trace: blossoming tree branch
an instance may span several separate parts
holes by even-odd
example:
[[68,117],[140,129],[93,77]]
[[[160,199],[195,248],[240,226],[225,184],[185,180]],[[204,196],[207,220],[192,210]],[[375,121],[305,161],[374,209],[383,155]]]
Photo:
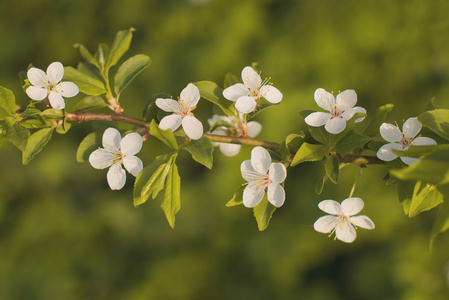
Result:
[[[77,161],[89,163],[95,169],[105,169],[106,179],[111,190],[121,190],[129,179],[134,177],[133,204],[138,206],[163,193],[162,208],[171,227],[175,226],[175,217],[181,206],[181,180],[176,159],[180,151],[188,151],[195,161],[209,168],[213,168],[213,153],[216,146],[224,156],[236,156],[243,145],[252,148],[251,156],[240,164],[242,183],[225,206],[244,205],[252,210],[260,230],[265,230],[276,209],[280,209],[292,197],[285,192],[284,185],[288,183],[288,174],[295,171],[295,165],[307,162],[324,169],[325,176],[315,188],[320,195],[326,185],[339,183],[339,170],[349,164],[360,165],[360,170],[372,164],[385,164],[389,168],[385,178],[379,178],[379,184],[396,185],[406,216],[414,217],[420,213],[434,208],[439,210],[430,235],[430,243],[439,234],[449,228],[449,144],[449,109],[434,109],[432,101],[427,110],[417,117],[411,116],[401,125],[385,122],[388,114],[393,108],[392,104],[382,106],[375,112],[369,112],[357,105],[357,93],[349,88],[335,95],[319,87],[313,95],[317,105],[316,111],[311,110],[299,112],[299,117],[307,124],[308,132],[295,132],[275,142],[256,139],[264,128],[259,122],[252,120],[257,113],[283,101],[284,94],[267,79],[263,80],[254,66],[243,67],[240,78],[232,74],[226,74],[223,87],[211,81],[189,82],[176,99],[167,95],[152,99],[144,108],[142,118],[127,115],[120,103],[121,92],[150,64],[150,57],[140,54],[127,58],[114,70],[129,48],[134,29],[119,31],[111,47],[101,43],[95,55],[78,43],[83,60],[75,69],[55,61],[44,70],[30,65],[28,70],[20,73],[24,104],[17,104],[13,92],[0,86],[0,126],[1,138],[14,144],[22,153],[23,164],[27,164],[45,147],[54,133],[66,134],[74,124],[86,122],[123,122],[133,126],[133,130],[122,132],[111,126],[101,133],[92,132],[81,141],[76,156]],[[375,229],[374,223],[368,216],[358,215],[366,204],[356,192],[356,179],[347,199],[323,199],[317,207],[329,215],[318,216],[313,228],[348,244],[356,239],[358,228]],[[151,137],[159,140],[167,146],[167,153],[157,156],[152,162],[144,162],[138,157],[143,143],[152,141]],[[212,114],[208,120],[200,120],[194,114],[196,107],[208,100],[219,108],[222,114]],[[72,111],[66,110],[66,101],[77,101]],[[109,108],[111,113],[97,113],[92,111]],[[360,122],[368,123],[362,132],[358,126]]]

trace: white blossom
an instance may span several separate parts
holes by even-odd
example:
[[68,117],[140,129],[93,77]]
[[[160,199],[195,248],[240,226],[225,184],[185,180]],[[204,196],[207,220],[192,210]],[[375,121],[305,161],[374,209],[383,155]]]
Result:
[[[383,139],[390,143],[384,145],[378,150],[377,155],[378,158],[384,161],[391,161],[398,157],[392,150],[406,150],[412,145],[434,145],[437,143],[433,139],[426,137],[416,137],[422,128],[422,125],[416,117],[408,118],[403,125],[402,132],[399,129],[397,125],[395,126],[389,123],[383,123],[380,127],[380,133]],[[410,165],[420,159],[416,158],[401,156],[401,159],[405,164]]]
[[[227,136],[240,136],[244,134],[243,126],[245,126],[246,134],[250,137],[255,138],[259,134],[262,129],[262,125],[258,122],[254,121],[251,121],[245,124],[242,123],[242,117],[239,123],[236,117],[232,116],[227,116],[213,115],[212,118],[208,119],[208,124],[212,127],[218,122],[224,121],[225,122],[232,126],[231,127],[219,126],[211,132],[213,134]],[[240,144],[213,142],[213,145],[217,147],[218,146],[223,155],[230,157],[237,155],[240,152],[241,146]]]
[[164,117],[159,123],[159,127],[164,130],[169,129],[173,131],[177,130],[181,126],[188,137],[194,140],[200,139],[203,134],[203,124],[196,118],[192,112],[196,107],[197,104],[200,99],[200,93],[198,88],[194,84],[190,83],[182,91],[178,101],[174,100],[170,98],[166,99],[160,98],[156,99],[156,105],[161,109],[167,112],[173,112],[173,114]]
[[334,232],[337,239],[347,243],[352,243],[357,237],[356,229],[359,227],[372,230],[375,226],[371,219],[365,215],[353,216],[362,210],[364,203],[362,199],[355,197],[344,199],[341,204],[333,200],[327,200],[321,201],[317,206],[323,211],[330,214],[321,217],[315,222],[313,226],[316,231],[323,233],[329,233],[329,238]]
[[228,87],[223,92],[223,96],[228,100],[236,102],[235,107],[239,112],[244,114],[252,112],[256,108],[257,104],[261,97],[274,104],[281,102],[283,96],[280,91],[269,83],[267,79],[263,81],[258,73],[251,67],[247,66],[242,71],[241,76],[244,84],[238,83]]
[[26,92],[29,97],[34,100],[41,101],[48,97],[48,100],[51,106],[56,109],[65,109],[65,102],[63,97],[73,97],[79,93],[79,89],[77,85],[72,82],[64,81],[66,82],[60,82],[64,75],[64,68],[61,62],[54,62],[48,66],[46,74],[43,70],[34,67],[29,69],[27,73],[28,79],[32,85],[27,88]]
[[142,138],[138,133],[134,132],[128,134],[122,139],[119,131],[114,128],[107,128],[103,134],[102,143],[104,148],[99,148],[90,154],[89,161],[92,166],[97,169],[103,169],[109,167],[109,170],[107,174],[107,180],[109,185],[112,190],[118,190],[122,189],[126,181],[126,172],[122,169],[122,163],[126,170],[134,176],[137,176],[144,166],[142,162],[138,157],[134,156],[141,150],[143,142]]
[[[346,127],[346,123],[357,113],[366,113],[365,109],[361,107],[354,107],[357,101],[357,96],[354,90],[346,90],[338,94],[336,98],[330,93],[319,87],[314,94],[314,98],[318,106],[319,106],[330,113],[320,112],[315,112],[310,114],[305,118],[305,122],[310,126],[315,127],[325,126],[326,131],[332,134],[337,134],[343,131]],[[365,118],[363,117],[358,119],[354,122],[360,122]]]
[[258,146],[253,149],[251,153],[251,159],[243,161],[241,165],[241,169],[242,177],[248,182],[243,193],[243,204],[247,207],[253,207],[259,204],[265,195],[265,189],[267,189],[267,197],[269,202],[276,207],[282,206],[285,200],[285,193],[284,188],[280,185],[285,179],[287,174],[285,166],[281,163],[271,163],[271,157],[268,151],[262,147]]

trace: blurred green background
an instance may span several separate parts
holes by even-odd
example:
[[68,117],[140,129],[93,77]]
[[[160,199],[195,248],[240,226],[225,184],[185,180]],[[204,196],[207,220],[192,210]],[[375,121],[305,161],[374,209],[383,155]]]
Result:
[[[428,237],[436,211],[426,212],[412,219],[404,216],[394,186],[385,186],[383,179],[387,169],[382,166],[368,166],[360,179],[354,195],[365,200],[364,213],[377,224],[374,231],[358,230],[359,236],[353,244],[345,244],[313,231],[312,223],[323,214],[316,206],[323,199],[343,200],[347,197],[359,169],[351,166],[343,169],[339,185],[327,184],[322,195],[315,195],[313,187],[322,175],[317,165],[304,164],[288,170],[285,205],[276,211],[267,231],[259,232],[251,210],[243,207],[225,208],[225,204],[243,181],[239,172],[240,163],[250,155],[250,148],[246,148],[235,158],[225,158],[216,150],[213,171],[197,165],[185,154],[178,159],[182,183],[182,206],[173,231],[169,226],[160,207],[161,199],[157,198],[137,208],[132,205],[132,177],[122,191],[110,191],[107,185],[105,172],[75,161],[76,150],[83,137],[93,130],[93,124],[79,124],[64,136],[55,134],[51,142],[28,166],[21,166],[21,153],[6,141],[0,149],[0,299],[332,299],[449,299],[449,234],[438,237],[433,251],[428,252]],[[357,90],[359,105],[368,109],[368,121],[380,105],[392,103],[396,106],[387,121],[392,122],[419,115],[433,96],[437,107],[449,109],[449,1],[399,1],[189,0],[102,0],[98,1],[6,0],[0,2],[0,84],[14,91],[19,104],[29,101],[21,88],[16,74],[30,64],[43,69],[55,60],[74,67],[81,58],[74,44],[80,42],[93,52],[101,41],[111,44],[117,31],[134,27],[136,31],[128,55],[141,53],[151,56],[152,64],[123,93],[121,100],[126,113],[138,117],[144,105],[155,92],[167,92],[176,97],[189,82],[211,80],[221,84],[228,70],[239,75],[243,67],[257,61],[263,77],[271,76],[272,83],[284,93],[282,104],[261,113],[256,118],[265,126],[259,138],[279,142],[288,134],[305,128],[297,111],[317,108],[312,95],[317,87],[336,92],[349,88]],[[139,154],[146,165],[157,155],[167,150],[162,144],[150,140]],[[210,114],[211,105],[201,100],[196,114],[205,125]],[[67,100],[69,109],[83,95]]]

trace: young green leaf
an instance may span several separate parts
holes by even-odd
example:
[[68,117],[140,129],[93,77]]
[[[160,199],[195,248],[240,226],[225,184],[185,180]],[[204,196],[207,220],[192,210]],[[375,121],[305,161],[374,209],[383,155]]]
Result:
[[98,79],[90,76],[72,67],[68,66],[69,67],[65,67],[64,80],[70,81],[76,84],[81,92],[87,95],[98,96],[106,93],[105,87],[102,82]]
[[116,96],[119,97],[120,94],[137,75],[150,65],[151,61],[149,57],[145,55],[140,54],[132,57],[127,60],[120,66],[114,79],[116,84],[114,84]]
[[0,86],[0,118],[3,117],[8,116],[12,116],[15,114],[16,108],[15,98],[13,92],[5,88]]
[[213,155],[214,147],[210,140],[206,137],[203,137],[198,140],[193,140],[184,146],[184,149],[188,151],[192,156],[194,160],[210,169],[212,168],[213,164]]
[[99,68],[100,68],[99,63],[84,45],[78,43],[73,46],[79,48],[81,56],[88,62],[93,65]]
[[418,119],[422,124],[423,126],[427,127],[433,131],[440,136],[449,141],[449,109],[435,109],[437,110],[429,111],[425,112],[419,116],[418,115]]
[[270,220],[273,214],[276,209],[277,208],[270,203],[269,203],[267,198],[267,194],[266,193],[264,197],[262,200],[258,205],[253,208],[253,213],[257,223],[259,231],[263,231],[268,227],[269,223]]
[[25,149],[22,154],[22,159],[23,165],[25,165],[29,163],[34,157],[34,156],[42,150],[44,146],[48,143],[51,138],[53,132],[53,128],[45,128],[38,131],[37,131],[30,136],[27,142]]
[[339,171],[339,161],[337,156],[331,155],[332,156],[327,156],[325,160],[325,170],[326,174],[331,181],[336,184],[338,183]]
[[77,150],[76,157],[77,162],[83,163],[88,161],[89,159],[90,154],[94,151],[101,145],[102,141],[102,135],[96,132],[92,132],[87,135],[82,141],[79,146]]
[[3,131],[5,131],[5,138],[9,141],[13,143],[19,150],[24,151],[30,134],[29,130],[20,125],[16,123],[14,118],[12,117],[7,117],[4,119],[3,126]]
[[175,224],[175,217],[176,213],[180,210],[181,204],[180,193],[181,183],[180,178],[177,167],[175,163],[173,163],[170,168],[166,180],[165,186],[164,200],[161,206],[171,227],[174,228]]
[[111,48],[107,56],[107,58],[105,62],[105,69],[107,70],[118,62],[123,55],[129,48],[131,42],[132,36],[132,32],[136,30],[133,28],[131,28],[128,30],[119,31],[116,35],[115,39]]
[[225,206],[228,207],[236,206],[239,205],[243,204],[243,192],[245,188],[245,185],[241,185],[238,190],[234,193],[233,197],[227,202]]
[[370,139],[368,136],[360,135],[353,130],[343,138],[336,143],[335,150],[342,156],[350,152],[356,148],[360,147],[364,145],[370,141]]
[[97,96],[87,96],[80,101],[74,106],[73,110],[76,112],[84,111],[94,109],[96,109],[108,107],[108,104],[101,97]]
[[387,104],[380,107],[379,108],[376,113],[375,117],[371,121],[366,128],[363,133],[363,135],[372,137],[376,136],[379,132],[379,129],[381,125],[385,120],[388,113],[394,108],[394,104]]
[[151,136],[152,136],[163,142],[163,143],[169,147],[174,150],[178,149],[178,145],[175,137],[171,129],[163,130],[159,128],[159,127],[153,119],[150,124],[150,130]]
[[223,96],[223,90],[216,83],[209,81],[201,81],[194,83],[200,91],[200,96],[207,100],[220,107],[225,114],[229,116],[235,116],[235,113],[232,101],[226,100]]
[[326,154],[326,146],[321,144],[311,144],[304,142],[296,153],[292,161],[291,166],[294,166],[300,163],[308,161],[316,161],[323,160]]
[[415,185],[408,213],[409,217],[413,217],[424,211],[430,210],[443,202],[443,195],[438,191],[436,186],[431,184],[426,184],[421,190],[421,183],[419,180]]

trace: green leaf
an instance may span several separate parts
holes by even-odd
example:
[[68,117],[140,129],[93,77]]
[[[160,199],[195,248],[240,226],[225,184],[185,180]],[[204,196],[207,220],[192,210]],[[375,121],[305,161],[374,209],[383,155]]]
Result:
[[83,163],[88,161],[89,159],[90,154],[97,149],[102,142],[102,135],[96,132],[92,132],[87,135],[82,141],[79,146],[77,150],[76,157],[77,162]]
[[[309,131],[312,137],[317,141],[323,144],[328,146],[333,147],[333,137],[325,130],[323,126],[319,127],[314,127],[307,125]],[[314,112],[315,111],[309,110],[304,110],[299,112],[299,113],[304,119],[310,114]]]
[[87,96],[80,101],[74,106],[73,110],[76,112],[89,110],[93,109],[97,109],[101,108],[108,107],[108,104],[101,97],[97,96]]
[[50,108],[48,109],[47,109],[42,112],[41,112],[40,116],[44,117],[46,119],[60,119],[64,118],[64,111],[59,109]]
[[44,146],[48,143],[51,138],[53,132],[53,128],[44,128],[32,134],[29,138],[22,156],[22,161],[24,165],[28,164],[34,157],[34,156],[42,150]]
[[6,133],[5,134],[5,138],[9,141],[13,143],[19,150],[24,151],[30,134],[29,130],[16,123],[13,117],[6,117],[3,123],[3,129]]
[[227,202],[225,206],[228,207],[236,206],[239,205],[243,204],[243,194],[245,187],[245,185],[241,185],[238,190],[234,193],[233,197]]
[[0,117],[8,116],[12,116],[15,114],[16,108],[15,98],[13,92],[5,88],[0,86]]
[[348,153],[357,148],[362,146],[370,141],[370,138],[367,136],[361,135],[352,130],[352,131],[343,138],[341,140],[337,141],[335,148],[337,152],[338,153],[342,156],[343,156]]
[[415,146],[413,145],[408,148],[409,149],[403,150],[392,150],[396,155],[401,156],[413,157],[418,158],[423,156],[428,155],[433,152],[440,150],[449,150],[449,144],[443,144],[439,145],[419,145]]
[[233,102],[225,99],[222,94],[223,90],[216,83],[209,81],[201,81],[194,83],[198,88],[200,92],[201,97],[207,100],[220,107],[225,114],[229,116],[235,116],[235,110],[234,112]]
[[76,84],[81,92],[88,95],[97,96],[106,93],[103,83],[98,79],[90,76],[72,67],[68,66],[69,67],[65,67],[64,80],[66,81],[70,81]]
[[73,46],[79,48],[81,56],[88,62],[93,65],[94,65],[99,68],[100,68],[100,66],[98,62],[85,46],[81,44],[78,43]]
[[447,186],[441,187],[439,187],[440,192],[442,193],[445,200],[445,202],[441,204],[437,215],[431,231],[429,244],[430,248],[431,248],[435,239],[439,234],[444,232],[448,230],[449,228],[449,186],[445,185]]
[[64,120],[61,126],[56,127],[56,129],[55,129],[58,134],[66,134],[69,130],[71,128],[72,124],[67,122]]
[[155,104],[155,100],[159,98],[165,99],[170,98],[170,94],[166,93],[156,93],[151,96],[147,102],[143,110],[142,111],[142,118],[146,120],[151,120],[156,118],[157,114],[160,110]]
[[449,141],[449,109],[435,109],[437,110],[429,111],[425,112],[419,116],[418,115],[418,119],[423,125],[423,126],[427,127],[433,131],[440,136]]
[[115,65],[129,48],[131,42],[132,36],[132,32],[136,30],[133,28],[131,28],[128,30],[119,31],[116,35],[115,39],[111,48],[107,56],[107,58],[105,64],[105,68],[106,70]]
[[325,160],[325,170],[326,174],[331,181],[336,184],[338,183],[339,171],[339,161],[337,156],[331,155],[332,156],[327,156]]
[[174,150],[178,149],[178,144],[172,130],[171,129],[163,130],[159,128],[159,127],[153,119],[150,124],[150,135],[154,137],[161,141],[169,147]]
[[315,192],[318,196],[319,195],[323,192],[325,183],[326,182],[328,178],[327,175],[324,175],[323,178],[318,180],[315,185]]
[[230,86],[235,85],[233,84],[239,83],[239,81],[238,77],[233,74],[232,72],[229,72],[225,74],[224,83],[224,87],[225,89]]
[[414,181],[401,181],[397,182],[397,193],[399,201],[402,203],[405,215],[409,215],[411,203],[416,182]]
[[408,213],[409,217],[413,217],[424,211],[430,210],[443,202],[443,195],[437,190],[436,186],[431,184],[426,184],[421,190],[421,183],[422,182],[418,181],[414,188],[413,194],[410,205],[409,211]]
[[379,129],[381,125],[385,120],[388,113],[394,108],[394,104],[387,104],[382,106],[377,110],[377,111],[375,116],[368,125],[364,131],[363,134],[364,135],[372,137],[376,136],[379,132]]
[[263,231],[268,227],[269,223],[270,220],[273,214],[276,209],[277,208],[270,203],[269,203],[267,198],[267,194],[265,194],[265,195],[261,202],[256,206],[253,209],[254,216],[258,225],[258,227],[259,231]]
[[175,163],[173,163],[170,168],[166,179],[165,187],[164,200],[161,206],[171,227],[174,228],[175,226],[175,217],[176,213],[180,210],[181,204],[180,193],[181,183],[180,178],[177,167]]
[[132,57],[125,61],[119,68],[114,78],[115,82],[114,86],[117,97],[119,96],[123,89],[127,87],[130,82],[141,72],[150,65],[151,61],[149,57],[145,55],[140,54]]
[[213,155],[214,147],[210,140],[206,137],[202,137],[201,139],[197,140],[193,140],[184,146],[184,149],[188,151],[192,156],[194,160],[210,169],[212,168],[213,164]]
[[326,154],[326,146],[319,144],[311,144],[304,142],[296,153],[292,161],[291,166],[294,166],[300,163],[308,161],[316,161],[323,160]]
[[31,108],[27,108],[20,116],[21,119],[24,119],[34,115],[40,115],[41,113],[41,111],[37,109]]
[[163,189],[165,180],[171,165],[171,161],[175,159],[178,153],[161,155],[157,157],[151,164],[146,167],[140,172],[136,178],[134,186],[133,197],[134,206],[136,207],[146,202],[151,195],[153,200],[162,189]]

